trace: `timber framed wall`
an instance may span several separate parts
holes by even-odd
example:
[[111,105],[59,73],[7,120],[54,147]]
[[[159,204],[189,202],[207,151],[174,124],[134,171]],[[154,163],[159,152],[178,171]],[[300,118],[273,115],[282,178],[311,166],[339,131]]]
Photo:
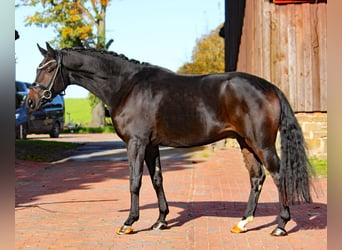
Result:
[[237,67],[237,71],[242,71],[251,73],[264,78],[277,85],[285,94],[288,98],[295,112],[327,112],[327,41],[326,37],[327,29],[326,3],[319,3],[287,4],[277,5],[268,0],[246,0],[245,15]]

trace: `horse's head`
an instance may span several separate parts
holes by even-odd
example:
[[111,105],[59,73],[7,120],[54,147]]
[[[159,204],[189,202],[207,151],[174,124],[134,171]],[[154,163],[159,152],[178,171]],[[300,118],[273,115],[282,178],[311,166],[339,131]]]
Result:
[[29,93],[27,97],[26,104],[31,112],[39,109],[44,103],[51,101],[55,96],[61,92],[66,88],[66,84],[64,80],[62,69],[62,52],[59,50],[55,50],[46,42],[47,50],[43,49],[38,45],[40,51],[44,58],[37,68],[36,77],[34,82],[30,88]]

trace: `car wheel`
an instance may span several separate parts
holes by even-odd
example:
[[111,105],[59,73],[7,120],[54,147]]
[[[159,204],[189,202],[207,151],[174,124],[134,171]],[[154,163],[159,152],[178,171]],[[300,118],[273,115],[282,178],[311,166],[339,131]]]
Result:
[[50,137],[53,138],[58,138],[60,133],[60,127],[58,122],[56,122],[53,127],[50,133]]
[[16,134],[16,138],[19,139],[26,139],[27,137],[27,125],[25,124],[21,124],[21,126],[20,124]]

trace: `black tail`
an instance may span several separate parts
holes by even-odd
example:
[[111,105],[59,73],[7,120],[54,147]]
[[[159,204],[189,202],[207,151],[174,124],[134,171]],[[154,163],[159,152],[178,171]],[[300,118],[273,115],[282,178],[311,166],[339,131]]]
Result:
[[302,131],[290,105],[283,93],[278,88],[277,90],[281,103],[281,116],[280,127],[281,149],[280,183],[282,191],[284,197],[281,197],[289,204],[308,203],[312,202],[310,191],[309,178],[311,174],[314,174],[313,170],[309,162],[307,157],[305,143]]

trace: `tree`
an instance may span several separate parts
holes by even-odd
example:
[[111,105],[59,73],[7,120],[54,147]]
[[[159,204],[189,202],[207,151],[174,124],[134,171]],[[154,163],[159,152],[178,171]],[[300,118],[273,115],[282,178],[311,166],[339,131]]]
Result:
[[113,41],[112,39],[106,43],[105,30],[105,24],[106,10],[110,3],[110,0],[74,0],[70,1],[66,0],[21,0],[25,6],[31,6],[38,7],[41,5],[42,9],[40,11],[36,11],[33,15],[26,18],[26,24],[30,25],[34,24],[40,27],[46,27],[51,26],[56,30],[57,36],[55,42],[59,42],[59,47],[91,46],[92,47],[107,49]]
[[186,74],[196,74],[215,73],[219,73],[224,72],[224,41],[219,35],[219,31],[222,25],[219,26],[219,27],[197,40],[195,48],[193,50],[192,55],[191,62],[186,63],[178,69],[177,73]]
[[[106,42],[105,29],[106,10],[110,3],[110,0],[26,0],[21,0],[25,6],[43,7],[40,11],[36,11],[32,16],[27,17],[26,22],[27,25],[36,25],[40,27],[45,27],[52,26],[56,31],[57,35],[54,43],[58,43],[57,47],[92,47],[105,49],[107,50],[113,41],[113,38]],[[95,102],[93,113],[92,125],[99,127],[104,126],[104,109],[102,101],[90,94],[90,98],[91,102]]]
[[[217,73],[221,73],[225,71],[225,62],[224,58],[225,54],[224,47],[224,39],[218,35],[222,26],[221,25],[214,30],[213,30],[196,41],[196,45],[193,50],[192,55],[191,62],[186,63],[178,69],[177,73],[184,74],[198,74]],[[232,146],[236,147],[236,143],[233,141],[228,142],[225,138],[224,140],[219,141],[212,144],[213,148],[217,147],[220,148],[224,147],[228,143]]]

